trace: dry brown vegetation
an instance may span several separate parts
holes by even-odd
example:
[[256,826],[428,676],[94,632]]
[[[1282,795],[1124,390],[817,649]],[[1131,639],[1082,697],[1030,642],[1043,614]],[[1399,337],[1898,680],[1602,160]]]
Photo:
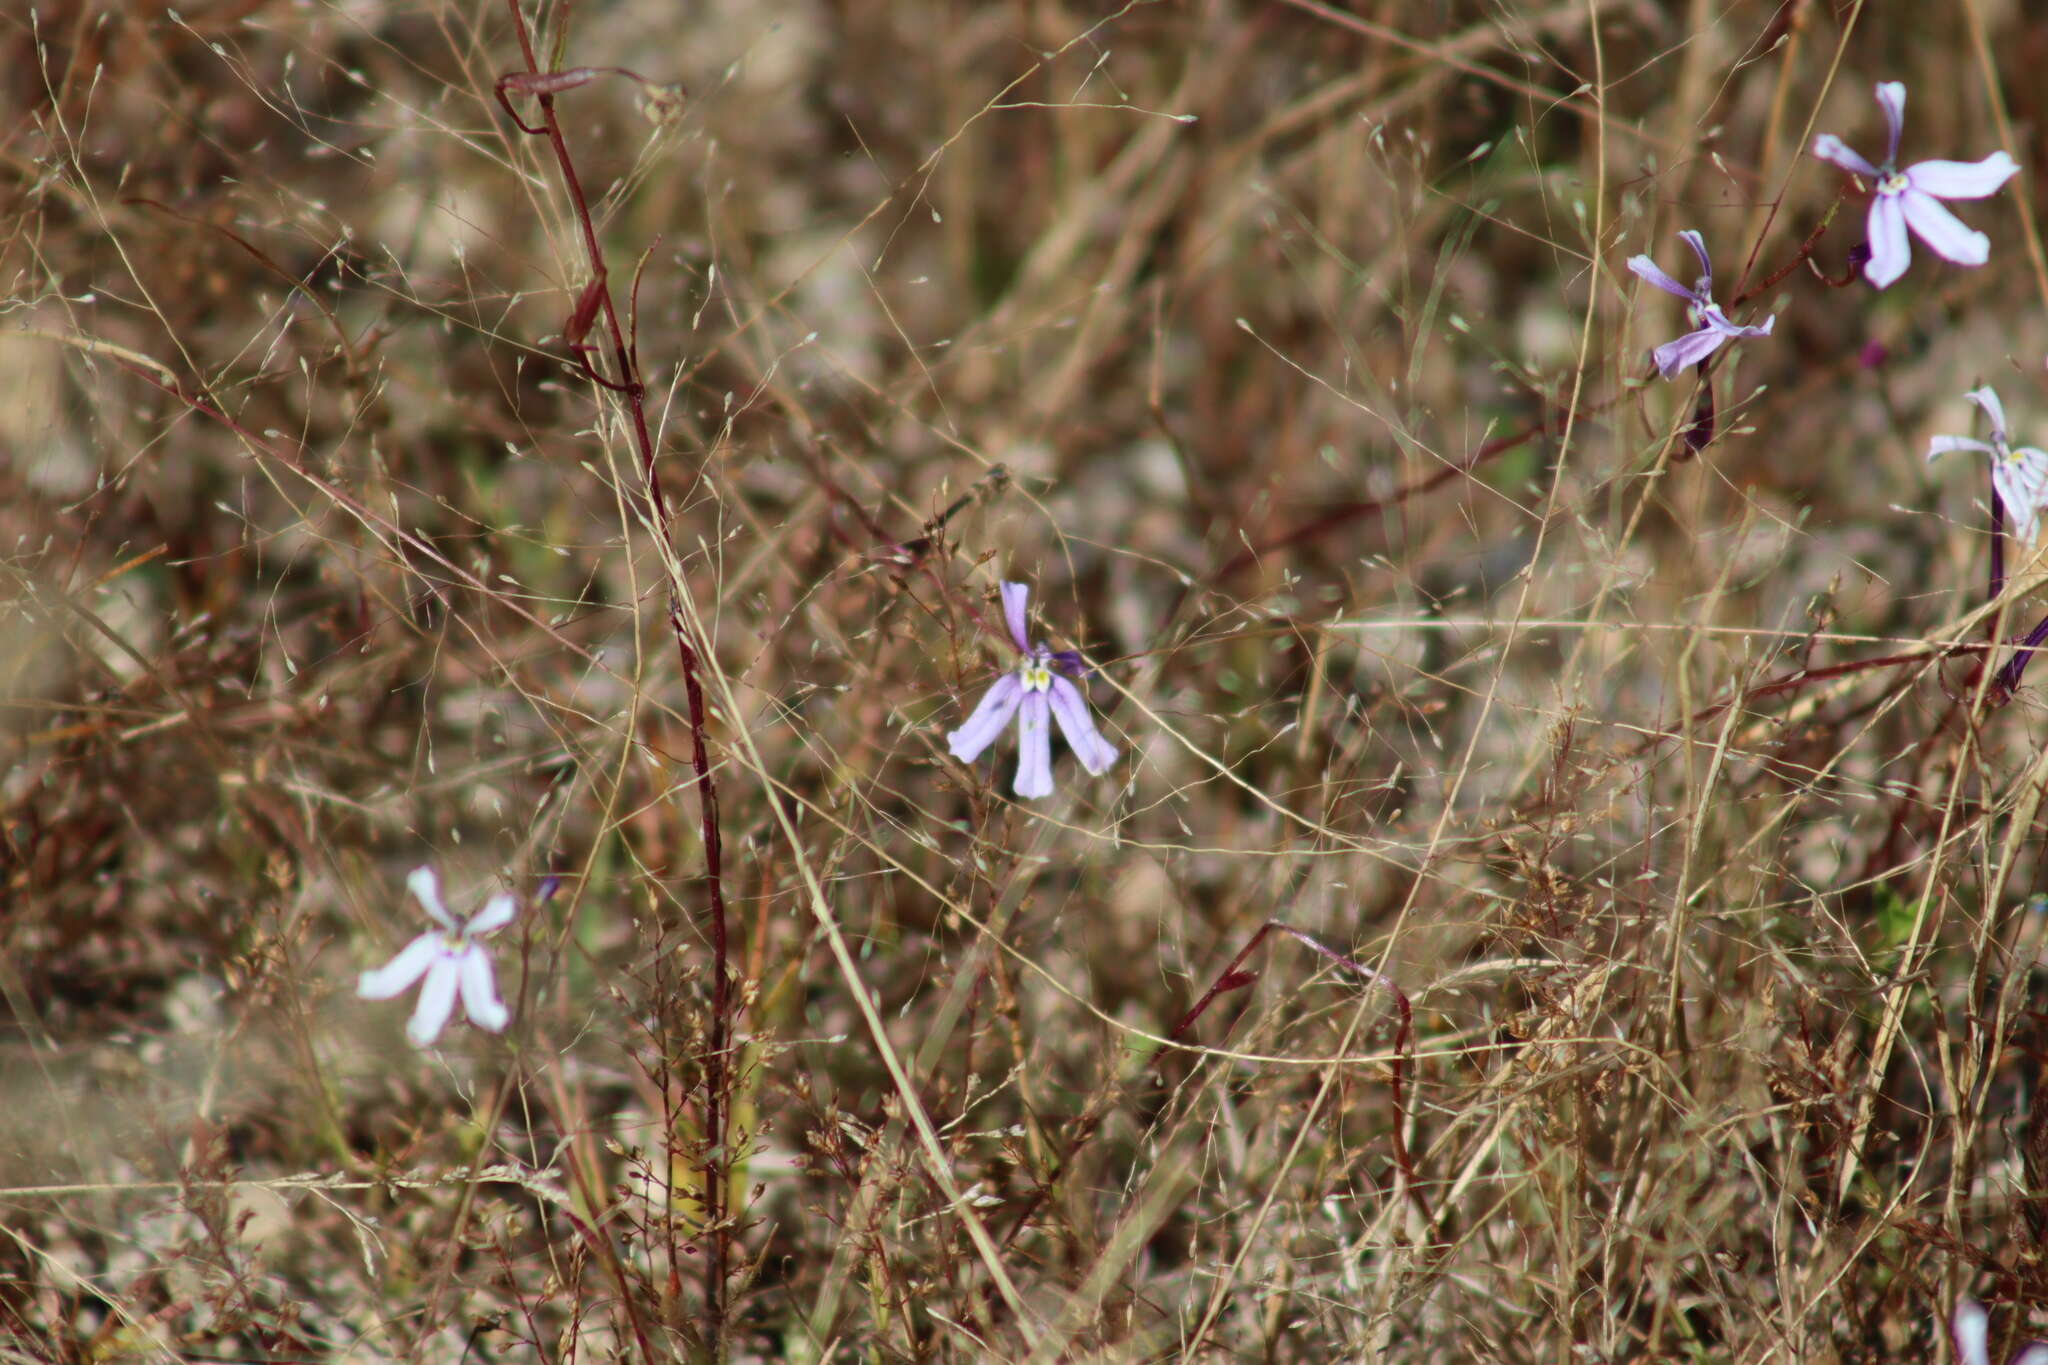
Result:
[[[1232,0],[1173,3],[544,3],[516,15],[504,0],[19,0],[0,8],[0,697],[0,1342],[31,1360],[1226,1360],[1867,1362],[1947,1358],[1937,1322],[1963,1292],[1992,1303],[1996,1344],[2048,1309],[2048,1106],[2038,1111],[2044,729],[2036,696],[1995,687],[1982,642],[2026,630],[2044,608],[2024,555],[1994,608],[1983,461],[1923,461],[1930,433],[1971,431],[1966,388],[1998,386],[2023,440],[2048,430],[2048,274],[2038,236],[2048,24],[2023,5]],[[1851,278],[1863,191],[1805,153],[1817,130],[1881,147],[1875,80],[1910,85],[1905,158],[2017,156],[2013,187],[1959,211],[1994,242],[1985,269],[1916,263],[1882,295]],[[993,597],[999,578],[1030,582],[1041,632],[1099,664],[1092,696],[1124,758],[1096,780],[1060,754],[1055,798],[1011,798],[1012,745],[968,768],[944,744],[1004,654]],[[437,865],[459,910],[510,889],[524,913],[493,941],[513,1026],[407,1046],[404,1004],[358,1001],[353,982],[424,927],[403,879]],[[1778,328],[1716,362],[1712,441],[1688,440],[1700,379],[1654,380],[1644,354],[1686,324],[1622,265],[1640,251],[1687,279],[1686,227],[1714,247],[1721,298]],[[537,68],[627,68],[544,88],[521,76]]]

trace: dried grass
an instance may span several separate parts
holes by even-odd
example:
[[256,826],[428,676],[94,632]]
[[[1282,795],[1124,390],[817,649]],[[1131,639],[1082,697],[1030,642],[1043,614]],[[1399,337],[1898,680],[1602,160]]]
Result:
[[[2029,692],[2001,706],[1968,643],[2025,629],[2042,608],[2029,571],[1987,617],[1982,468],[1923,464],[1929,433],[1967,430],[1962,391],[1986,381],[2038,432],[2048,276],[2031,241],[2047,26],[2013,6],[1395,4],[548,6],[533,18],[545,68],[621,66],[689,93],[650,122],[634,81],[604,75],[553,96],[647,397],[660,526],[630,415],[609,350],[563,169],[492,97],[525,64],[502,0],[141,5],[52,0],[6,14],[5,319],[0,322],[0,1001],[0,1336],[30,1360],[1371,1360],[1853,1362],[1940,1357],[1938,1319],[1966,1291],[1994,1303],[1998,1333],[2048,1307],[2048,1110],[2037,1110],[2043,725]],[[1001,577],[1031,581],[1046,630],[1089,651],[1120,766],[1033,806],[1009,799],[1009,756],[964,769],[942,743],[998,657],[982,624]],[[1861,201],[1803,150],[1818,129],[1873,142],[1875,79],[1909,82],[1908,157],[2014,151],[2027,174],[1963,215],[1996,243],[1982,271],[1920,259],[1892,291],[1827,287],[1860,237]],[[418,1053],[351,982],[419,929],[402,877],[430,860],[460,903],[508,887],[530,908],[496,943],[515,1025]],[[1744,305],[1779,325],[1718,365],[1714,440],[1689,448],[1696,382],[1645,382],[1644,353],[1685,324],[1621,268],[1639,250],[1679,272],[1678,228],[1706,232],[1728,297],[1772,277],[1824,223],[1813,257]],[[1273,919],[1396,984],[1401,999],[1286,933],[1225,967]],[[723,858],[708,862],[699,800],[710,786]],[[723,1004],[711,893],[727,907]]]

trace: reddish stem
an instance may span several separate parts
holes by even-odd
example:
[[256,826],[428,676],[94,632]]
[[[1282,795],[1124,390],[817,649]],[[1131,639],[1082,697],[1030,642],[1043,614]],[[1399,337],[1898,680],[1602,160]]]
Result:
[[1413,1021],[1411,1003],[1403,990],[1390,977],[1332,949],[1310,935],[1274,918],[1265,922],[1168,1034],[1169,1040],[1178,1041],[1221,994],[1252,984],[1257,973],[1241,970],[1244,963],[1274,931],[1287,934],[1328,961],[1393,996],[1399,1018],[1394,1044],[1395,1057],[1390,1070],[1390,1087],[1394,1119],[1391,1129],[1391,1144],[1396,1165],[1403,1175],[1408,1196],[1427,1227],[1433,1216],[1421,1192],[1403,1130],[1406,1122],[1405,1079],[1413,1057]]
[[[730,1229],[726,1209],[729,1154],[727,1096],[732,1028],[727,911],[722,882],[722,846],[717,798],[709,760],[707,713],[701,681],[702,655],[680,607],[683,585],[671,578],[667,616],[678,651],[685,684],[693,770],[699,806],[713,955],[712,1015],[704,1067],[704,1224],[708,1251],[704,1267],[706,1337],[715,1355],[723,1356]],[[646,389],[620,317],[590,209],[556,112],[550,80],[541,71],[519,0],[506,0],[527,68],[527,76],[501,78],[496,88],[500,100],[522,131],[547,137],[558,163],[594,276],[576,310],[583,315],[594,293],[611,354],[613,375],[599,376],[579,350],[579,367],[624,401],[656,532],[666,541],[672,563],[681,564],[670,531],[670,512],[646,415]],[[533,94],[542,118],[538,128],[519,119],[503,95],[508,86]]]

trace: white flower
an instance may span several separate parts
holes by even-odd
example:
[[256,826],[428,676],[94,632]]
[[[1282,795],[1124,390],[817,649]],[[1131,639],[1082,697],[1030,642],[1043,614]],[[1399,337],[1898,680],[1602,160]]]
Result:
[[2031,544],[2037,536],[2041,515],[2048,510],[2048,453],[2033,447],[2011,448],[2004,410],[1995,392],[1987,386],[1970,392],[1964,396],[1982,408],[1990,424],[1990,442],[1960,436],[1940,435],[1931,438],[1927,459],[1958,450],[1978,451],[1991,459],[1993,487],[2012,517],[2016,537]]
[[431,867],[419,867],[408,875],[407,886],[439,928],[416,937],[385,967],[360,974],[358,996],[373,1000],[391,999],[421,981],[419,999],[406,1031],[415,1047],[429,1047],[449,1020],[458,992],[469,1021],[493,1033],[505,1029],[510,1013],[497,994],[493,965],[485,948],[476,939],[510,923],[516,913],[516,901],[508,894],[495,895],[469,921],[458,921],[446,908],[441,898],[438,876]]
[[1867,222],[1870,255],[1865,267],[1866,279],[1881,290],[1903,275],[1911,260],[1908,228],[1934,252],[1954,264],[1973,267],[1987,263],[1990,243],[1987,236],[1966,226],[1938,201],[1980,199],[1993,194],[2021,169],[2010,155],[2000,150],[1975,163],[1932,159],[1900,170],[1896,165],[1907,91],[1901,82],[1884,82],[1875,91],[1889,128],[1888,152],[1883,165],[1874,165],[1830,133],[1819,136],[1812,147],[1815,155],[1872,183],[1874,191]]
[[[1952,1318],[1952,1332],[1959,1365],[1991,1365],[1988,1338],[1988,1313],[1982,1305],[1971,1299],[1965,1298],[1958,1302]],[[2010,1365],[2048,1365],[2048,1343],[2034,1341],[2025,1344],[2011,1359]]]

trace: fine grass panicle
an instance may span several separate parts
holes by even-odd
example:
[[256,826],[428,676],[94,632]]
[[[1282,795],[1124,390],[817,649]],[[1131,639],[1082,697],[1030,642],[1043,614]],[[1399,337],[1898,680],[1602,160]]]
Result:
[[2044,23],[2027,5],[1491,3],[482,0],[26,0],[1,8],[0,177],[0,1361],[1387,1362],[1994,1362],[2048,1358],[2048,722],[2028,665],[2048,644],[2042,548],[2048,384]]

